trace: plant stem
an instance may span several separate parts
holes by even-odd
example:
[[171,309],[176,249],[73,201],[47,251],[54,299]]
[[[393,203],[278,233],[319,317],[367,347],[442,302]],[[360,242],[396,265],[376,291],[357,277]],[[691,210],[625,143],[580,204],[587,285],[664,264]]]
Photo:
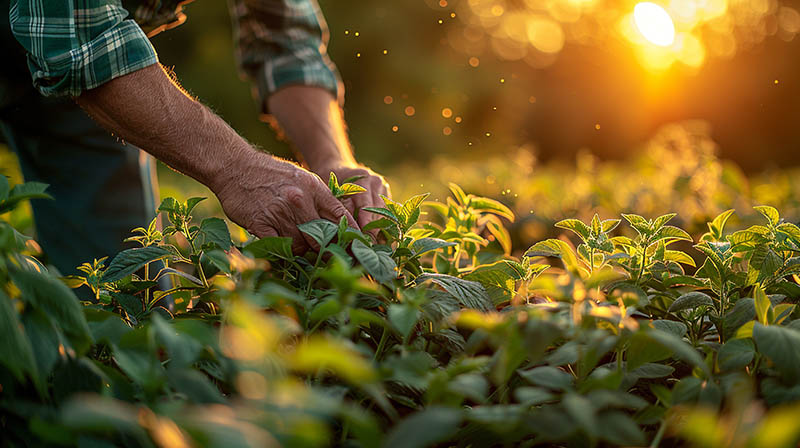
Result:
[[380,353],[383,349],[387,339],[388,339],[388,335],[389,331],[385,328],[384,327],[383,332],[381,338],[375,352],[374,359],[376,361],[378,360]]
[[649,446],[649,448],[657,448],[666,430],[666,420],[662,420],[661,424],[653,440]]

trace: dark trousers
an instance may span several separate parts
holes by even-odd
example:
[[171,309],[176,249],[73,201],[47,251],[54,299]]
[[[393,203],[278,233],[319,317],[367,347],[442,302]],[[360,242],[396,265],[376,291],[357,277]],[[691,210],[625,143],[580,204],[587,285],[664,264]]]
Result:
[[112,256],[123,249],[123,241],[134,227],[146,226],[155,215],[155,187],[154,164],[151,158],[137,148],[120,141],[95,123],[69,98],[43,98],[29,84],[18,88],[30,91],[0,110],[0,127],[8,145],[18,156],[25,181],[41,181],[50,185],[48,191],[56,200],[32,200],[37,239],[49,260],[63,274],[74,273],[77,266],[84,262],[104,256]]

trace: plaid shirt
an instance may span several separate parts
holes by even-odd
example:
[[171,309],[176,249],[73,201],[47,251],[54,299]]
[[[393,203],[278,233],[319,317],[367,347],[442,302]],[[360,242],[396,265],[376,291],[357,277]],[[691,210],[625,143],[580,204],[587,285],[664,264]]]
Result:
[[[193,0],[80,0],[63,1],[43,0],[12,0],[9,15],[14,36],[28,52],[28,63],[35,87],[44,95],[78,95],[83,91],[158,62],[157,56],[148,39],[159,32],[177,26],[185,20],[181,6]],[[328,31],[315,0],[230,0],[231,14],[234,24],[238,60],[243,75],[255,83],[260,106],[265,109],[267,96],[284,86],[295,84],[317,86],[327,89],[341,100],[343,90],[335,67],[326,54]]]

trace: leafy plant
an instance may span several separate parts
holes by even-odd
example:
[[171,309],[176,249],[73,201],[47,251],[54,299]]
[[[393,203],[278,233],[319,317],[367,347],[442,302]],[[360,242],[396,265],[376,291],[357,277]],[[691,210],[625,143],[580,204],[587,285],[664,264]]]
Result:
[[[564,238],[539,241],[515,258],[504,225],[515,217],[502,203],[468,194],[453,184],[446,205],[417,194],[402,202],[384,198],[385,207],[368,209],[381,217],[362,229],[319,219],[298,227],[320,247],[299,257],[291,252],[291,239],[274,237],[233,244],[225,221],[210,217],[196,224],[191,215],[200,198],[164,200],[159,208],[166,225],[160,230],[157,220],[132,232],[138,247],[80,266],[81,276],[58,279],[32,258],[8,224],[0,221],[0,425],[9,444],[212,445],[358,446],[503,445],[547,446],[660,445],[679,444],[793,446],[800,438],[800,427],[794,418],[800,385],[800,327],[797,323],[797,234],[769,207],[758,208],[768,222],[762,226],[726,234],[730,210],[713,220],[692,250],[693,237],[669,223],[673,213],[650,219],[628,213],[620,219],[564,220],[556,225],[579,238],[577,248]],[[94,301],[80,303],[67,286],[90,289]],[[753,418],[753,403],[762,403],[766,410]],[[348,189],[331,176],[331,191]],[[429,221],[422,210],[434,211]]]

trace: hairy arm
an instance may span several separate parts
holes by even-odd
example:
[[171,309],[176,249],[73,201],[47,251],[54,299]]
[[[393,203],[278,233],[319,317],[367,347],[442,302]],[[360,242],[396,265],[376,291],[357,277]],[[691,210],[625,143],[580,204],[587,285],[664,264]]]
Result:
[[[352,213],[363,207],[380,207],[384,205],[380,195],[389,195],[389,187],[382,177],[366,167],[359,165],[354,158],[348,137],[341,108],[331,93],[324,89],[312,86],[293,85],[282,88],[268,98],[268,108],[275,117],[278,123],[299,153],[298,157],[305,161],[309,169],[326,179],[332,171],[341,180],[354,176],[363,176],[357,183],[365,187],[368,192],[349,197],[344,201]],[[359,224],[364,225],[375,217],[370,213],[358,213]]]
[[159,65],[152,65],[82,93],[76,100],[95,120],[115,134],[147,151],[173,168],[192,177],[210,188],[218,197],[228,217],[258,236],[293,236],[295,251],[300,252],[316,244],[297,229],[295,225],[319,218],[337,221],[344,215],[352,226],[357,226],[349,212],[330,193],[319,177],[295,165],[275,158],[254,149],[219,117],[183,92],[169,77]]

